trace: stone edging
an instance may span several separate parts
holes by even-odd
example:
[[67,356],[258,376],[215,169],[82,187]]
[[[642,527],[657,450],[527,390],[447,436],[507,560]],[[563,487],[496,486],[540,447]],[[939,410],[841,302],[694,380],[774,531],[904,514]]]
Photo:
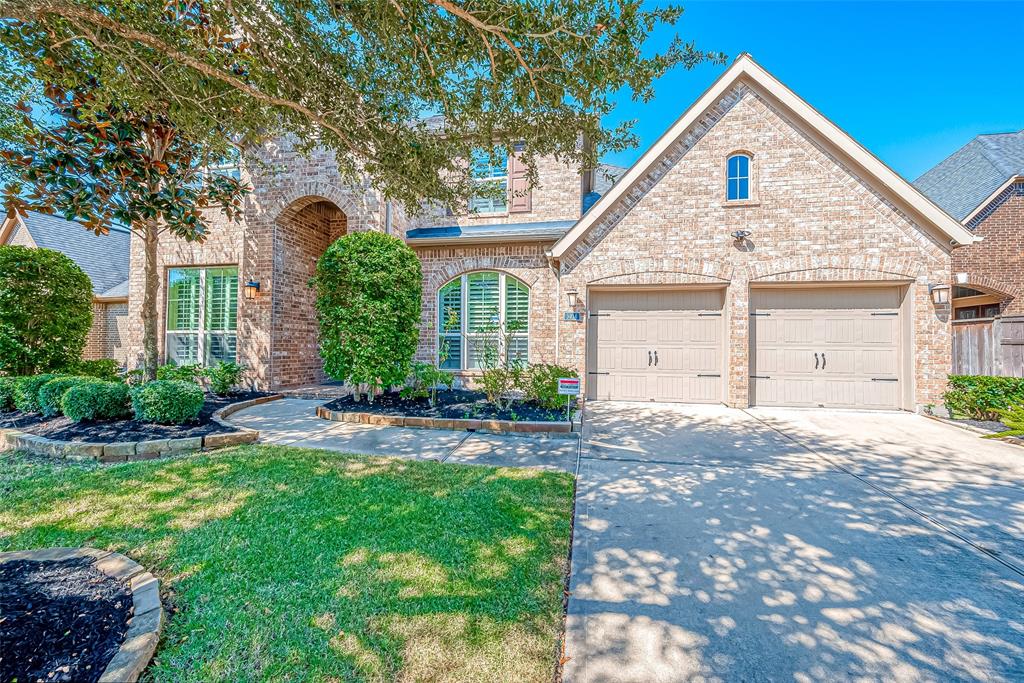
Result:
[[113,578],[128,581],[132,595],[133,609],[124,641],[99,678],[99,683],[134,683],[151,660],[157,646],[165,618],[164,610],[160,599],[158,579],[137,563],[121,554],[89,548],[50,548],[39,550],[0,552],[0,563],[18,560],[39,561],[58,561],[81,557],[92,557],[95,568]]
[[[962,423],[958,421],[922,413],[923,416],[941,423],[956,427],[963,430],[973,432],[985,436],[995,434],[995,432],[991,432],[972,425]],[[1024,438],[1016,437],[999,437],[1001,438],[989,440],[1006,443],[1013,445],[1024,447]]]
[[581,414],[579,410],[574,411],[571,423],[567,422],[518,421],[483,419],[460,419],[382,415],[374,413],[334,411],[319,405],[316,409],[316,414],[319,418],[332,421],[385,426],[482,432],[486,433],[553,438],[578,438],[581,426]]
[[163,455],[195,450],[218,448],[255,442],[259,437],[258,431],[240,427],[226,422],[224,418],[240,410],[281,398],[279,393],[225,406],[212,415],[211,420],[217,424],[234,431],[187,438],[147,440],[135,442],[116,442],[112,443],[60,441],[14,429],[0,429],[0,451],[4,448],[25,450],[39,455],[76,460],[92,460],[107,463],[155,459]]

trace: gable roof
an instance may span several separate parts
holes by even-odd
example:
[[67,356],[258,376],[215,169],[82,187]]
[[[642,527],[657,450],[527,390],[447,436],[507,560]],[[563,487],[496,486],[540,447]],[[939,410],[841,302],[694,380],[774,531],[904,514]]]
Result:
[[797,121],[828,145],[842,158],[886,190],[908,211],[922,223],[948,238],[956,247],[980,240],[914,187],[784,85],[753,60],[749,54],[743,52],[699,99],[663,134],[566,235],[551,248],[549,256],[560,259],[632,188],[637,184],[678,139],[682,136],[739,81],[743,81],[770,95]]
[[928,171],[915,181],[915,186],[954,217],[962,221],[968,220],[1010,181],[1024,175],[1024,130],[1013,133],[979,135]]
[[129,270],[130,232],[126,229],[118,226],[112,227],[107,235],[96,235],[79,223],[62,218],[30,211],[26,218],[19,215],[9,216],[0,235],[5,241],[13,226],[12,221],[22,226],[29,234],[37,247],[59,251],[73,260],[91,279],[94,297],[102,298],[127,298],[127,283]]

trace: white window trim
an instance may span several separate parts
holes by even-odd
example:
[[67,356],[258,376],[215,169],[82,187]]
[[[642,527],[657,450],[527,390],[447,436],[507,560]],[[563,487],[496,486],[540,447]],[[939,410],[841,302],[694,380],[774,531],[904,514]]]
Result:
[[[206,365],[206,339],[210,332],[206,327],[206,299],[207,293],[206,282],[208,270],[234,269],[238,272],[238,267],[234,265],[223,265],[221,266],[191,266],[169,267],[167,271],[165,291],[169,294],[165,298],[165,345],[164,350],[165,362],[172,360],[168,354],[170,335],[191,335],[196,337],[196,358],[193,363],[201,365]],[[169,298],[171,272],[176,270],[180,271],[189,270],[199,271],[199,284],[197,301],[198,311],[198,321],[196,330],[169,330],[166,325],[167,313],[166,309]],[[237,310],[236,313],[236,327],[234,331],[237,345]],[[230,332],[222,329],[216,333],[223,334]],[[236,307],[238,297],[236,293]],[[237,349],[235,361],[237,363]]]
[[[532,308],[532,289],[526,282],[500,271],[488,270],[479,270],[465,273],[442,284],[437,291],[437,319],[439,327],[437,337],[437,346],[435,354],[435,360],[440,368],[441,337],[453,338],[458,337],[461,343],[460,367],[448,369],[457,372],[480,372],[483,368],[468,368],[470,356],[469,344],[470,340],[486,339],[488,333],[468,331],[469,318],[468,279],[470,275],[481,273],[496,273],[498,277],[499,297],[498,304],[499,326],[504,331],[506,322],[507,278],[511,277],[527,289],[527,321],[525,331],[514,334],[514,338],[525,339],[527,348],[525,362],[529,363],[530,315]],[[459,331],[447,333],[440,327],[442,316],[442,302],[440,294],[443,289],[456,281],[460,281],[460,308]],[[505,361],[507,350],[504,346],[504,334],[499,339],[499,353],[502,361]]]

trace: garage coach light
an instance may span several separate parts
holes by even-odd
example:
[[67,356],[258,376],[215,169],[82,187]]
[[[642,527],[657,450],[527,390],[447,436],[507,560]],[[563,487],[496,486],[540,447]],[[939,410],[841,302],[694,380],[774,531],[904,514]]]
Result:
[[574,309],[578,305],[579,301],[578,290],[567,290],[566,295],[569,309]]
[[949,303],[950,287],[949,285],[939,284],[941,285],[933,285],[929,288],[933,303],[937,305],[940,305]]
[[249,281],[244,286],[244,296],[246,300],[255,300],[260,290],[260,283],[257,281]]

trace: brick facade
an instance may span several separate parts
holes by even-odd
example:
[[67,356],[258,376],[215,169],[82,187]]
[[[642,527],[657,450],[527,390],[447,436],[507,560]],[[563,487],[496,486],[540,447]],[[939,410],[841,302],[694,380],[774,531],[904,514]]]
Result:
[[93,321],[82,356],[84,360],[103,359],[114,359],[124,366],[127,362],[128,301],[112,301],[94,300],[92,308],[93,312]]
[[968,279],[965,285],[981,289],[1001,297],[1000,308],[1001,315],[1024,315],[1024,180],[1012,184],[992,201],[966,225],[982,237],[984,241],[953,251],[953,273],[967,273]]

